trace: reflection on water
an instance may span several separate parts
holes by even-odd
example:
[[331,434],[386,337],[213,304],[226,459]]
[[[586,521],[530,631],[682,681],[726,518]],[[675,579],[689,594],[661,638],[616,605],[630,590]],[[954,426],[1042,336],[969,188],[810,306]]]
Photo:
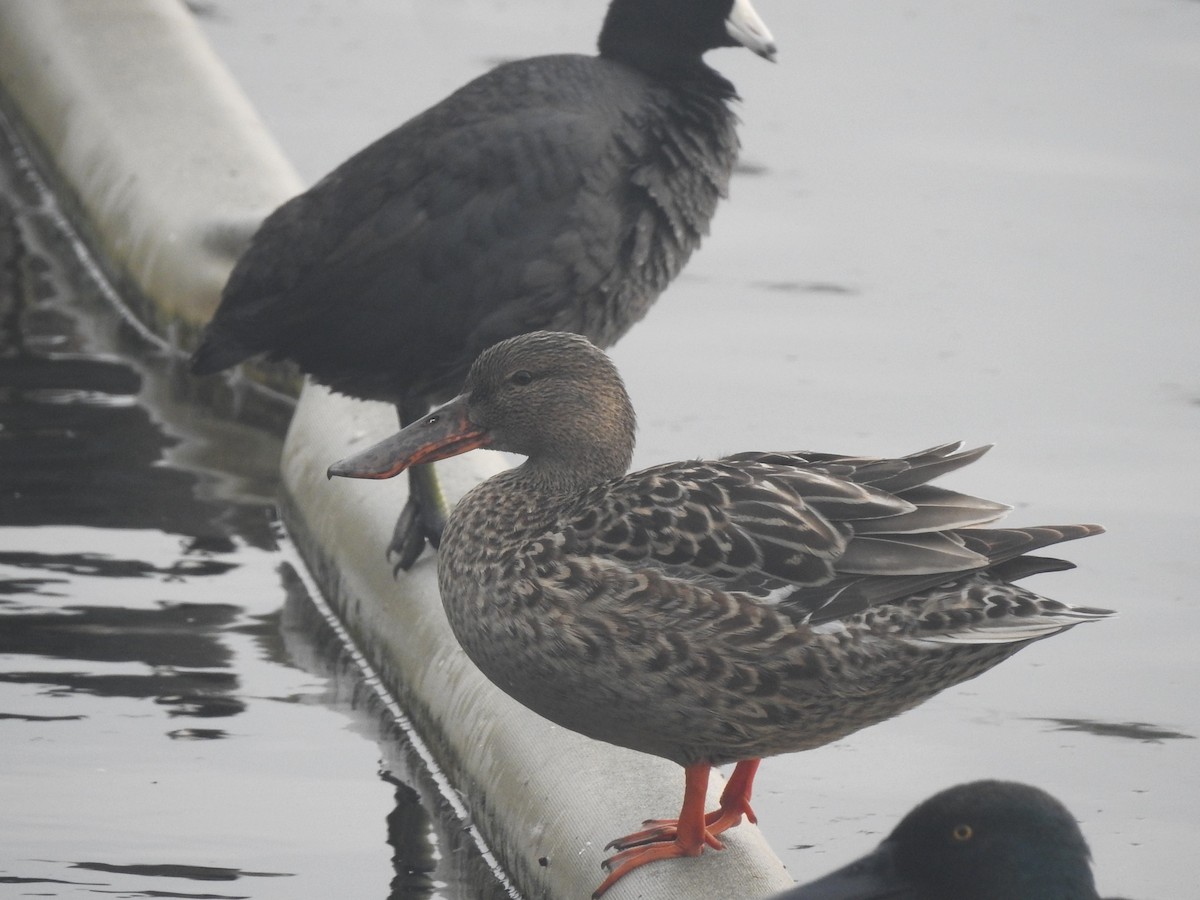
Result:
[[464,896],[488,898],[507,896],[477,853],[442,793],[427,779],[423,783],[403,773],[424,773],[423,762],[408,739],[406,719],[390,708],[376,680],[363,678],[362,664],[347,649],[293,567],[284,564],[280,570],[287,597],[278,634],[286,654],[305,669],[328,678],[334,701],[365,713],[365,721],[372,724],[371,736],[380,741],[386,757],[378,775],[392,790],[393,807],[386,817],[387,838],[394,872],[388,897],[398,898],[426,897],[437,893],[440,857],[449,858],[466,873]]
[[[389,711],[305,591],[273,509],[280,436],[221,420],[183,398],[172,358],[119,315],[74,252],[51,199],[41,192],[18,149],[0,146],[0,798],[0,883],[20,895],[209,898],[499,898],[507,895]],[[12,136],[0,126],[0,145]]]
[[1195,739],[1195,736],[1162,728],[1148,723],[1128,722],[1106,722],[1083,719],[1067,718],[1038,719],[1039,720],[1054,723],[1058,730],[1088,733],[1097,736],[1123,738],[1146,743],[1161,743],[1166,740]]

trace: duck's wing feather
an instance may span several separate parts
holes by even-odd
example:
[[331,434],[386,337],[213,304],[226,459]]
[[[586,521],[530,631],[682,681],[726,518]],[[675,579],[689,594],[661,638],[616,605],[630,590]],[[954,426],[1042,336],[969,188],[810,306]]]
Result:
[[[874,606],[898,600],[954,580],[960,573],[939,573],[896,575],[843,575],[823,585],[779,593],[777,602],[787,605],[814,625],[853,615]],[[963,529],[955,531],[954,536],[963,541],[964,546],[988,560],[983,568],[995,583],[1007,583],[1036,574],[1073,568],[1073,564],[1065,560],[1024,555],[1050,545],[1103,533],[1103,528],[1097,525],[1042,526],[1020,529]]]
[[1059,530],[1051,532],[971,529],[1002,516],[1010,507],[926,484],[930,479],[976,460],[989,448],[960,449],[961,444],[947,444],[894,460],[799,452],[743,454],[718,460],[676,463],[644,470],[594,489],[565,518],[562,533],[572,553],[608,557],[770,603],[788,605],[790,614],[808,616],[832,606],[840,615],[933,585],[1068,537]]

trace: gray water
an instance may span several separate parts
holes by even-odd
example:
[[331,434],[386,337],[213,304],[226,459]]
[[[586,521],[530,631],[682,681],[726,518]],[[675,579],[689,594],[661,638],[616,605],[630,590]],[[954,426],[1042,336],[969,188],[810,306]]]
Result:
[[218,898],[505,897],[435,777],[405,733],[406,726],[315,604],[274,509],[281,436],[218,418],[190,399],[176,360],[122,317],[48,197],[8,132],[0,134],[0,896],[91,896]]

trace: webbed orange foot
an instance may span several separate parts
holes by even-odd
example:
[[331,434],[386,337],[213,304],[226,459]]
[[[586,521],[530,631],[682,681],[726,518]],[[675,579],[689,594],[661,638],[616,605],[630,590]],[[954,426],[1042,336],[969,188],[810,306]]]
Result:
[[685,789],[683,805],[678,819],[651,819],[642,823],[647,827],[611,841],[605,848],[619,851],[602,863],[609,874],[592,895],[593,900],[600,897],[614,884],[634,869],[656,860],[700,856],[706,846],[721,851],[725,846],[716,836],[740,823],[744,814],[753,823],[757,819],[748,802],[759,759],[738,762],[722,795],[719,808],[705,815],[703,810],[710,770],[708,763],[696,763],[685,768]]

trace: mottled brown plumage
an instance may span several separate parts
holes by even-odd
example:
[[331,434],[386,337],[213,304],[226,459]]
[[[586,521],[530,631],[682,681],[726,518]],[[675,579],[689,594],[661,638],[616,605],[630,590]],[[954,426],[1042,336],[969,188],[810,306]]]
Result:
[[[1030,573],[1071,567],[1069,563],[1025,555],[1044,546],[1101,532],[1094,524],[998,530],[976,527],[1001,516],[1009,507],[927,484],[931,479],[977,460],[987,448],[962,451],[955,443],[892,460],[819,453],[747,453],[716,460],[671,463],[626,475],[633,449],[634,415],[620,378],[608,358],[580,336],[540,333],[508,340],[486,351],[474,365],[459,398],[385,443],[331,468],[331,474],[387,478],[410,464],[488,446],[528,455],[527,462],[474,488],[452,512],[439,555],[439,582],[450,623],[468,655],[493,682],[528,707],[557,723],[591,737],[674,760],[688,770],[688,796],[682,817],[615,842],[614,873],[599,892],[636,865],[665,856],[694,854],[749,811],[749,794],[759,757],[816,747],[897,714],[1001,662],[1030,642],[1110,613],[1049,601],[1011,582]],[[708,828],[685,826],[712,764],[740,763]]]

